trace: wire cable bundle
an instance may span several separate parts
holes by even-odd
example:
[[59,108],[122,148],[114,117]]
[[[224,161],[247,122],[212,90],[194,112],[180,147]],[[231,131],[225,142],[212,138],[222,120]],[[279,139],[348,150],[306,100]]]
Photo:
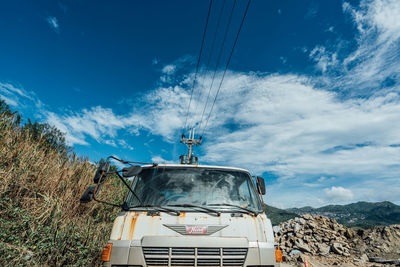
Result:
[[[211,93],[220,65],[229,31],[232,24],[232,20],[237,3],[237,0],[234,0],[230,11],[224,34],[219,51],[208,92],[201,115],[200,121],[196,123],[196,117],[194,116],[189,125],[188,122],[191,105],[193,101],[193,96],[195,89],[200,67],[201,57],[202,57],[208,28],[213,4],[213,0],[210,0],[205,27],[204,28],[202,40],[194,78],[191,89],[190,98],[186,114],[185,122],[182,130],[184,133],[187,129],[191,129],[197,124],[199,132],[203,135],[206,131],[219,94],[228,68],[241,31],[251,2],[251,0],[248,1],[237,31],[227,60],[216,92],[207,116],[205,116]],[[203,73],[203,84],[205,80],[209,70],[211,59],[213,55],[213,51],[218,34],[218,30],[220,26],[223,13],[226,4],[226,0],[224,0],[220,9],[212,43],[205,69]],[[197,101],[195,101],[194,115],[197,114],[197,103],[201,101],[202,91],[200,90],[198,94]],[[202,131],[203,121],[206,117],[206,120]]]

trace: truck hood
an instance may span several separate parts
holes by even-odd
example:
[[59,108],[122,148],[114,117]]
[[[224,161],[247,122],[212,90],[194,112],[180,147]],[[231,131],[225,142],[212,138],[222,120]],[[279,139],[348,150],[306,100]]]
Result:
[[273,233],[270,221],[265,214],[260,214],[256,217],[247,214],[243,214],[239,216],[232,216],[231,213],[221,213],[219,217],[208,214],[196,212],[183,212],[178,216],[173,215],[161,212],[159,215],[151,216],[146,212],[122,212],[115,220],[110,238],[110,240],[141,240],[147,236],[158,236],[179,237],[190,236],[233,237],[246,237],[249,242],[273,242]]

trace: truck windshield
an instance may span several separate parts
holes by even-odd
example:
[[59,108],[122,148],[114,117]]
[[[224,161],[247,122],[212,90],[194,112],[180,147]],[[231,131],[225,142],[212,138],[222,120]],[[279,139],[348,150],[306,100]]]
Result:
[[[135,178],[132,184],[132,189],[141,200],[143,204],[151,204],[161,206],[185,204],[191,204],[205,206],[209,204],[223,203],[235,205],[255,211],[261,211],[261,206],[250,176],[244,172],[231,170],[227,170],[204,168],[185,168],[157,167],[145,169]],[[130,193],[127,199],[127,206],[132,207],[141,204],[135,196]],[[231,210],[236,208],[227,205],[225,206],[219,206],[218,209],[226,209]]]

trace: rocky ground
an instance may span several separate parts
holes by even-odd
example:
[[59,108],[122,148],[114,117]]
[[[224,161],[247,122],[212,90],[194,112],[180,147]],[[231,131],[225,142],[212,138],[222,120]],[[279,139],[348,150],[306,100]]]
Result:
[[400,225],[382,226],[366,230],[348,228],[338,223],[333,219],[321,216],[313,216],[305,214],[301,217],[297,217],[274,227],[275,235],[275,240],[279,245],[282,251],[284,261],[304,267],[303,261],[307,261],[313,266],[400,266]]

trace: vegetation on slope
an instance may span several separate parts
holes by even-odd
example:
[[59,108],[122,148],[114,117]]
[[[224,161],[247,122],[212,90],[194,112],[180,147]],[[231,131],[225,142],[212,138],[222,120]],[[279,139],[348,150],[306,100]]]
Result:
[[[60,266],[64,265],[85,266],[98,266],[101,251],[109,236],[110,226],[118,210],[109,206],[93,203],[83,205],[79,203],[79,199],[88,185],[92,183],[95,170],[95,166],[87,160],[76,157],[65,144],[65,140],[62,134],[56,129],[46,124],[28,122],[22,125],[20,116],[16,112],[12,112],[4,102],[0,100],[0,266],[20,265],[25,266]],[[117,201],[123,195],[121,186],[116,179],[107,181],[110,189],[102,193],[105,198]],[[112,195],[112,192],[121,192],[117,195]]]
[[314,215],[321,215],[336,219],[340,223],[348,227],[370,228],[374,226],[383,225],[400,224],[400,206],[390,202],[385,201],[376,203],[364,202],[359,202],[346,205],[330,205],[318,208],[309,207],[288,209],[288,211],[301,215],[307,213]]
[[294,218],[298,216],[297,214],[286,210],[277,208],[264,204],[264,208],[267,215],[270,220],[271,220],[273,226],[274,225],[278,225],[283,222]]
[[369,202],[360,202],[344,205],[331,205],[315,208],[308,206],[300,208],[279,209],[271,206],[265,205],[265,210],[267,215],[271,220],[273,225],[277,225],[290,219],[300,216],[304,214],[319,215],[335,219],[339,223],[349,227],[361,228],[366,229],[376,226],[385,226],[395,224],[400,224],[400,206],[387,201],[373,203]]

